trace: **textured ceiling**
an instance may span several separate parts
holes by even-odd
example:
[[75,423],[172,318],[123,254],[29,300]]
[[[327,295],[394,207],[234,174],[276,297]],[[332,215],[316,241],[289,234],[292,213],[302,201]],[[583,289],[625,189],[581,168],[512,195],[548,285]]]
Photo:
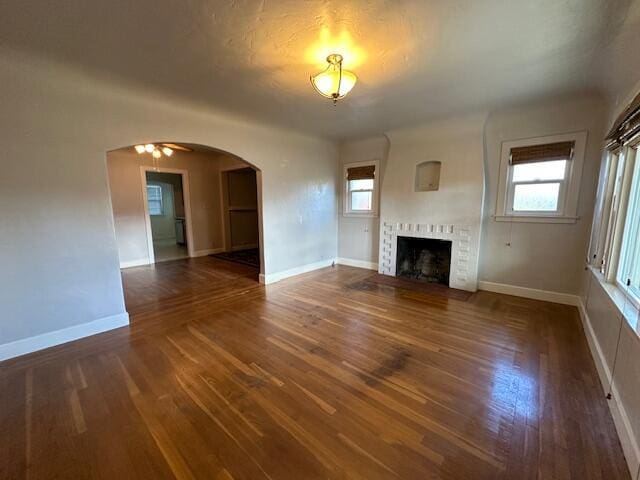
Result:
[[[266,0],[69,0],[62,2],[24,1],[0,2],[0,42],[6,46],[27,50],[90,70],[102,76],[185,97],[252,118],[334,138],[362,136],[437,117],[470,110],[493,109],[542,97],[603,89],[603,82],[619,87],[639,78],[637,69],[627,67],[609,79],[599,75],[595,66],[603,57],[619,63],[626,57],[618,38],[638,40],[638,2],[634,0],[380,0],[340,1]],[[335,107],[312,90],[308,76],[324,68],[324,56],[334,51],[345,55],[345,67],[355,71],[360,79],[352,93]],[[618,54],[606,56],[609,48],[617,49]]]

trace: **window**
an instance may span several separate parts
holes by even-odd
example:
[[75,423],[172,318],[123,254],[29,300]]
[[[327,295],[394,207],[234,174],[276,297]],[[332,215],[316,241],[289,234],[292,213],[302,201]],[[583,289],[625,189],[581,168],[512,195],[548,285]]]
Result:
[[508,197],[507,204],[508,213],[557,215],[562,214],[570,169],[570,163],[573,157],[575,142],[555,142],[557,143],[517,147],[510,149]]
[[[636,300],[640,300],[640,162],[637,155],[638,145],[627,148],[625,153],[627,166],[626,172],[621,175],[621,196],[619,211],[622,236],[620,243],[619,261],[616,278],[618,284],[629,291]],[[616,259],[615,251],[611,253],[612,262]],[[629,193],[625,195],[627,188]]]
[[147,185],[147,199],[148,203],[149,215],[154,216],[159,216],[164,215],[162,195],[162,187],[159,185]]
[[499,221],[512,221],[570,223],[576,222],[577,204],[586,138],[586,132],[504,142],[502,148],[500,171],[500,180],[495,219]]
[[640,148],[640,93],[616,120],[606,139],[606,155],[601,167],[598,185],[598,194],[594,216],[589,253],[590,264],[602,274],[600,280],[610,284],[607,290],[627,319],[636,318],[640,307],[640,156],[637,152]]
[[631,142],[608,153],[601,172],[601,187],[599,191],[598,211],[596,212],[593,229],[591,251],[592,264],[600,270],[605,281],[618,285],[636,305],[640,304],[640,162],[638,156],[638,149],[640,138],[636,138],[635,142]]
[[377,195],[378,185],[378,161],[349,164],[344,166],[345,182],[345,196],[344,209],[345,215],[362,216],[376,216],[378,203]]
[[624,156],[618,151],[611,154],[609,173],[610,180],[607,186],[607,211],[605,212],[606,218],[603,219],[603,242],[601,264],[601,271],[604,275],[608,269],[608,266],[611,262],[612,252],[618,249],[614,246],[621,238],[618,234],[618,241],[615,241],[615,231],[617,226],[619,230],[622,221],[617,220],[622,218],[619,214],[623,189],[623,183],[625,168]]

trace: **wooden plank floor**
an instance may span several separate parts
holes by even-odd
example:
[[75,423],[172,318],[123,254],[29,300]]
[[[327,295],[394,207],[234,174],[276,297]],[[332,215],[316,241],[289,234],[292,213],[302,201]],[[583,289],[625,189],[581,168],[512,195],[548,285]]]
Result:
[[373,272],[347,267],[329,268],[267,287],[257,285],[252,269],[205,257],[125,270],[123,276],[131,326],[0,364],[0,479],[105,479],[432,479],[629,479],[628,472],[575,308],[482,292],[463,300],[365,281]]

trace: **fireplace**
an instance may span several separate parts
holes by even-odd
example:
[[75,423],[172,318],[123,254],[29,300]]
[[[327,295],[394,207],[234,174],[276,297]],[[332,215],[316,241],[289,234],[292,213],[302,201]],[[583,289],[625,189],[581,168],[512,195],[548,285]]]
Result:
[[437,283],[449,286],[450,280],[452,241],[430,238],[425,238],[398,236],[396,250],[396,276],[408,278],[431,283]]

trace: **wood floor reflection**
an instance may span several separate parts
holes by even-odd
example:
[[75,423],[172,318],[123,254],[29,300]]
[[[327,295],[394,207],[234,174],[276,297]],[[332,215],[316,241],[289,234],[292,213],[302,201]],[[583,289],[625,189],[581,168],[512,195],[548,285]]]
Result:
[[0,478],[211,479],[533,479],[629,479],[629,475],[575,308],[483,292],[457,298],[370,280],[372,272],[348,267],[329,268],[267,287],[257,284],[255,269],[207,257],[124,270],[123,277],[131,326],[0,364]]

